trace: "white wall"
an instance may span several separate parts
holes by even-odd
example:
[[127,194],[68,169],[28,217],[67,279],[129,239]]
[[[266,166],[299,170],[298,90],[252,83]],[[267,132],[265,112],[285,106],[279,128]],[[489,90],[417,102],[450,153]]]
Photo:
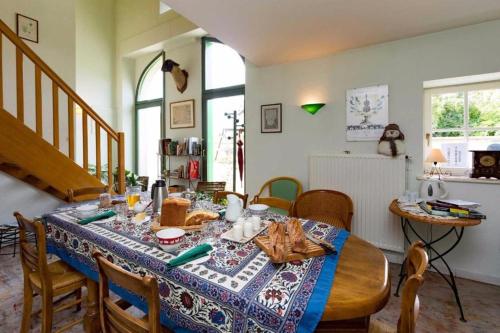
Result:
[[[281,175],[289,175],[299,178],[308,189],[308,156],[312,153],[338,153],[348,149],[353,153],[376,153],[377,142],[345,142],[345,89],[381,84],[389,84],[389,120],[399,124],[405,135],[408,153],[412,158],[410,177],[411,189],[417,190],[416,176],[421,174],[423,169],[423,82],[429,80],[493,72],[497,72],[500,67],[500,20],[353,50],[317,59],[261,68],[247,63],[247,81],[246,85],[247,193],[254,194],[266,179]],[[500,232],[500,214],[496,208],[500,199],[500,185],[454,184],[450,186],[450,197],[469,199],[483,203],[483,209],[489,218],[483,225],[467,230],[462,244],[450,257],[450,262],[463,275],[472,274],[485,280],[500,283],[500,267],[498,239]],[[260,134],[260,105],[283,102],[283,134]],[[323,102],[327,105],[313,116],[300,109],[300,105],[307,102]]]
[[[71,86],[75,87],[75,2],[71,0],[46,0],[42,1],[32,0],[0,0],[0,18],[15,32],[16,13],[31,17],[39,21],[39,44],[25,41],[31,48]],[[2,195],[2,202],[0,206],[0,223],[14,222],[13,211],[18,210],[27,216],[32,217],[50,210],[59,205],[60,201],[49,195],[5,174],[0,172],[0,191]],[[3,36],[4,44],[4,108],[15,115],[16,109],[15,76],[15,50]],[[24,75],[25,89],[25,123],[32,128],[35,128],[34,96],[34,75],[33,64],[28,61],[24,61],[25,71]],[[52,102],[50,82],[43,77],[42,84],[43,92],[42,96],[44,109],[51,109]],[[60,137],[61,143],[61,150],[67,151],[67,129],[65,113],[61,113]],[[44,137],[51,142],[52,134],[52,112],[44,112]],[[67,105],[65,96],[60,96],[60,105]]]

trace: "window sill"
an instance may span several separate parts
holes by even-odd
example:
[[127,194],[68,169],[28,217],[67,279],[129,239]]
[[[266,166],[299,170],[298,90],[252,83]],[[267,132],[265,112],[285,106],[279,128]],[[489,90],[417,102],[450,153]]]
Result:
[[[448,182],[468,183],[483,184],[500,185],[500,180],[495,179],[477,178],[472,178],[464,176],[441,176],[441,180]],[[417,176],[417,180],[424,180],[431,179],[429,178],[435,179],[435,177],[431,177],[427,175],[423,175],[421,176]]]

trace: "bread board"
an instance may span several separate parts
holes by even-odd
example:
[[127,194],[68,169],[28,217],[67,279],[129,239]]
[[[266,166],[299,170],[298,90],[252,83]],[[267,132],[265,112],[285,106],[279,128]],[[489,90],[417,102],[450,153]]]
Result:
[[[158,223],[158,219],[155,219],[151,224],[151,230],[156,233],[157,232],[164,229],[173,227],[182,229],[186,231],[187,232],[197,232],[202,230],[203,226],[202,224],[186,226],[162,226]],[[214,222],[216,220],[214,220],[210,222]]]
[[[274,263],[283,263],[298,260],[302,260],[314,257],[326,255],[326,251],[320,246],[314,243],[309,240],[306,240],[307,249],[306,253],[300,253],[292,252],[291,245],[288,235],[284,237],[286,246],[285,249],[286,253],[284,261],[276,261],[270,260]],[[270,240],[269,236],[259,236],[254,239],[255,244],[271,258],[271,249]]]

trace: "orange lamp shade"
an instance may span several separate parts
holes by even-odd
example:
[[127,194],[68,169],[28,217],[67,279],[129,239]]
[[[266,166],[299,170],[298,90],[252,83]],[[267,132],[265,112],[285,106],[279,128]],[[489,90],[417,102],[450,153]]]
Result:
[[441,149],[437,148],[433,148],[426,158],[425,162],[432,163],[446,163],[447,161]]

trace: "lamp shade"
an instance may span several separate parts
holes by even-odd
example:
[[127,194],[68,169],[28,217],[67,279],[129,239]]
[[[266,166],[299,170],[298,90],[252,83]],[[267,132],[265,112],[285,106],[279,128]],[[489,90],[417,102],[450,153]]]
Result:
[[425,162],[432,163],[446,163],[447,161],[441,149],[437,148],[433,148],[426,158]]
[[311,104],[307,104],[301,105],[301,108],[313,115],[322,108],[325,104],[323,103],[315,103]]

